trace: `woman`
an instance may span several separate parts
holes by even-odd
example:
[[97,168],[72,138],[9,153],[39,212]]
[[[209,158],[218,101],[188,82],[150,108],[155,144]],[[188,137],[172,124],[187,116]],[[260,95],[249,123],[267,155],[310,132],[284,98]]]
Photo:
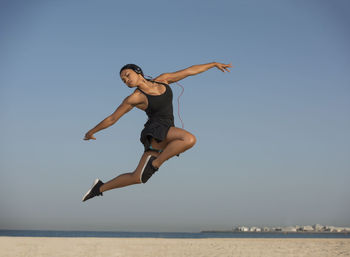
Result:
[[102,195],[105,191],[135,184],[146,183],[148,180],[159,168],[166,160],[187,150],[195,144],[196,140],[195,136],[189,132],[183,129],[175,127],[174,122],[172,100],[173,95],[169,84],[176,82],[189,76],[192,76],[205,71],[211,68],[215,67],[224,72],[233,65],[213,62],[207,64],[195,65],[179,71],[171,73],[164,73],[152,80],[145,78],[141,68],[134,64],[128,64],[121,68],[120,72],[120,76],[123,82],[130,88],[136,88],[132,94],[125,98],[118,108],[114,112],[85,134],[84,140],[96,139],[94,136],[95,133],[112,125],[118,121],[123,115],[135,107],[145,111],[148,117],[148,119],[141,133],[140,140],[144,146],[144,152],[138,165],[133,172],[122,174],[111,180],[105,183],[98,179],[95,180],[92,187],[84,196],[82,201],[85,201],[93,197]]

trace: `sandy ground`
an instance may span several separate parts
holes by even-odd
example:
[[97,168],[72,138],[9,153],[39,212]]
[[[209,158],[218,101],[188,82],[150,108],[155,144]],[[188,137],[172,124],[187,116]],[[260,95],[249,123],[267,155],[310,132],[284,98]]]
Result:
[[154,257],[159,256],[164,257],[169,256],[180,257],[184,256],[189,257],[203,257],[207,256],[213,257],[217,256],[224,257],[228,256],[237,257],[288,257],[292,256],[319,257],[323,257],[350,256],[350,239],[246,239],[181,239],[125,238],[51,238],[29,237],[0,237],[0,257],[42,257],[46,256],[51,257],[104,257],[108,256],[119,257],[132,257],[147,256]]

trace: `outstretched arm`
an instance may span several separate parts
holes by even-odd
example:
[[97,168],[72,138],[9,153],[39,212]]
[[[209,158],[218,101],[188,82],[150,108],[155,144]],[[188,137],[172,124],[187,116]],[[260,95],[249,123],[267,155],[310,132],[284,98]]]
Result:
[[125,113],[129,112],[132,108],[138,104],[139,104],[139,98],[133,94],[124,99],[123,101],[113,113],[102,121],[92,129],[88,131],[85,135],[84,141],[85,140],[93,139],[96,140],[94,134],[101,130],[109,127],[116,123]]
[[203,72],[206,71],[211,68],[216,67],[222,71],[225,72],[225,70],[230,72],[231,71],[227,69],[233,65],[229,64],[225,64],[216,62],[211,62],[211,63],[196,65],[191,66],[187,68],[176,72],[170,73],[166,73],[162,74],[155,79],[160,80],[167,81],[169,85],[170,84],[185,78],[189,76],[192,76]]

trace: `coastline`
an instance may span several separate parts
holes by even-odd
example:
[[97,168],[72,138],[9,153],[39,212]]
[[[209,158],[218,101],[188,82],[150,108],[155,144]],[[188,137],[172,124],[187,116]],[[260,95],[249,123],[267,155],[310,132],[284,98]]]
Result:
[[216,230],[209,230],[207,231],[200,231],[200,233],[225,233],[244,234],[321,234],[340,235],[338,234],[350,235],[350,232],[338,232],[318,231],[296,231],[298,232],[292,231],[243,231],[223,230],[224,231]]
[[23,257],[65,256],[66,257],[113,256],[133,257],[134,256],[152,256],[175,257],[189,256],[193,257],[214,256],[233,256],[250,257],[254,256],[271,257],[291,257],[300,256],[317,257],[350,256],[350,239],[300,238],[286,238],[282,239],[272,238],[212,238],[190,239],[148,238],[75,238],[49,237],[0,237],[0,257],[8,257],[12,256]]
[[239,232],[231,230],[209,230],[198,232],[139,232],[117,231],[98,231],[54,230],[0,230],[0,237],[53,237],[76,238],[80,237],[83,238],[87,237],[100,238],[176,238],[180,239],[183,238],[193,239],[204,238],[341,238],[350,239],[350,234],[341,232],[307,232],[277,231],[261,232],[245,231],[247,232],[239,231]]

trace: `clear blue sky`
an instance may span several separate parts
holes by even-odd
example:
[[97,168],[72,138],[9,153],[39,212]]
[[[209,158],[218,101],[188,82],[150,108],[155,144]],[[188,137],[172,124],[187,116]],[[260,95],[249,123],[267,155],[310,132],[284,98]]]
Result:
[[[276,1],[202,1],[65,1],[0,1],[0,119],[1,125],[0,170],[0,229],[48,229],[146,231],[199,231],[203,229],[228,229],[236,225],[278,226],[316,223],[340,226],[350,226],[350,114],[350,37],[348,32],[350,21],[348,1]],[[181,115],[186,129],[196,135],[197,143],[192,149],[166,162],[155,176],[145,185],[137,185],[106,192],[103,196],[82,203],[81,199],[96,177],[106,181],[120,174],[134,170],[143,152],[139,137],[147,118],[145,113],[137,109],[131,111],[113,126],[96,134],[97,140],[83,141],[84,134],[115,110],[124,98],[132,92],[119,78],[119,69],[129,62],[140,66],[146,75],[155,77],[164,72],[170,72],[213,61],[234,64],[229,74],[214,68],[179,82],[186,88],[181,100]],[[175,125],[181,126],[177,113],[177,98],[182,89],[173,83]]]

